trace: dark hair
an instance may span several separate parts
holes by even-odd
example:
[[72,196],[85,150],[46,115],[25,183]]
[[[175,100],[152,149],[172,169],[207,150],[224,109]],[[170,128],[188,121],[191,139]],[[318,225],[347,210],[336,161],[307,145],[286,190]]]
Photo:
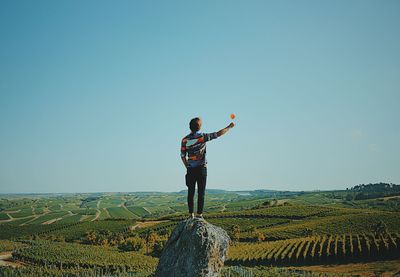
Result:
[[195,132],[199,131],[200,127],[199,124],[200,118],[198,117],[191,119],[189,126],[190,126],[190,130],[193,132]]

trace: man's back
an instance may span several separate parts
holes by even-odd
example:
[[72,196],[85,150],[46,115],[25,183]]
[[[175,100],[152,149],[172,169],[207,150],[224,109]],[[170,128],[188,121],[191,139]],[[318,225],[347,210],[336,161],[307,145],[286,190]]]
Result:
[[188,167],[196,167],[207,164],[206,155],[206,142],[218,137],[217,132],[212,133],[208,133],[192,132],[183,138],[181,144],[181,156],[185,158],[187,153],[188,157]]

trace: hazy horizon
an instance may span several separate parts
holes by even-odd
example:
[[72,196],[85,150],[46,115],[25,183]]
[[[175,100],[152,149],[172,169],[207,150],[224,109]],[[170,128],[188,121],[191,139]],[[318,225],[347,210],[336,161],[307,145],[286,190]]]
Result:
[[180,141],[189,131],[188,124],[191,117],[200,116],[203,120],[203,132],[214,132],[228,125],[230,113],[236,113],[236,126],[229,134],[207,144],[208,175],[207,188],[231,190],[322,190],[343,189],[362,183],[400,183],[400,108],[400,38],[398,34],[400,1],[310,1],[306,3],[295,1],[210,1],[194,2],[172,1],[121,1],[117,2],[97,1],[72,2],[66,1],[2,1],[0,5],[0,126],[0,193],[36,192],[147,191],[178,191],[186,189],[184,180],[185,170],[180,159]]
[[[127,193],[158,193],[156,192],[165,193],[178,193],[182,191],[186,191],[188,188],[183,188],[179,190],[169,190],[171,191],[163,190],[148,190],[126,191],[73,191],[67,192],[69,191],[48,192],[44,191],[40,192],[0,192],[0,195],[30,195],[53,194],[93,194],[100,193],[104,194],[108,193],[112,194]],[[306,190],[300,189],[296,190],[284,189],[271,189],[267,187],[262,188],[248,189],[236,189],[238,190],[230,189],[224,189],[216,187],[208,188],[206,190],[221,190],[229,192],[252,191],[262,190],[271,191],[284,192],[282,191],[295,192],[322,192],[337,191],[349,189],[352,187],[361,184],[356,184],[349,186],[340,188],[320,189],[314,189]],[[386,183],[391,183],[390,181]],[[364,183],[367,184],[369,183]]]
[[[14,193],[0,192],[0,195],[40,195],[55,194],[53,195],[62,194],[95,194],[99,193],[104,194],[110,193],[108,194],[142,193],[179,193],[183,191],[186,191],[186,189],[181,189],[183,190],[175,191],[155,191],[157,190],[149,191],[93,191],[71,192],[20,192]],[[219,190],[229,192],[253,191],[262,190],[269,191],[286,192],[284,191],[293,192],[324,192],[335,191],[344,190],[342,189],[319,190],[318,189],[314,190],[299,190],[295,191],[287,190],[276,190],[265,188],[267,189],[256,189],[244,190],[246,189],[240,190],[234,190],[215,188],[208,188],[208,190]]]

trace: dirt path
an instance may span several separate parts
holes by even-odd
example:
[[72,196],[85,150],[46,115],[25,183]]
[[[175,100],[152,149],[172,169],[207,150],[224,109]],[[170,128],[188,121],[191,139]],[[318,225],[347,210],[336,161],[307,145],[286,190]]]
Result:
[[76,214],[71,211],[68,211],[68,214],[65,215],[61,217],[53,219],[47,221],[42,223],[44,225],[52,224],[63,219],[71,216],[76,215]]
[[145,207],[141,207],[148,212],[150,214],[152,214],[150,210],[149,210]]
[[35,215],[31,215],[23,217],[15,218],[11,216],[8,214],[7,214],[9,217],[9,219],[4,220],[0,220],[0,223],[3,223],[13,221],[24,219],[31,218],[35,217],[33,216]]
[[22,210],[18,209],[20,210],[11,211],[7,211],[7,210],[3,212],[8,214],[17,213],[21,211]]
[[395,199],[400,198],[400,196],[391,196],[387,197],[379,198],[382,199],[385,201],[392,199]]
[[45,211],[41,214],[36,214],[32,216],[25,217],[25,218],[32,217],[32,219],[26,222],[19,225],[19,226],[23,226],[26,225],[40,217],[45,215],[49,213],[49,212],[48,208],[47,210],[43,210]]
[[90,221],[94,221],[98,219],[101,214],[101,213],[100,209],[96,209],[96,214],[95,218],[94,218]]
[[24,265],[24,264],[18,261],[16,261],[12,260],[12,256],[11,252],[3,252],[1,253],[0,254],[0,266],[4,266],[17,267],[23,267]]
[[81,222],[85,221],[92,216],[90,215],[82,215],[79,221]]
[[59,221],[60,220],[64,218],[60,217],[58,218],[52,219],[42,223],[43,225],[47,225],[52,224],[55,222]]
[[160,223],[167,222],[170,220],[161,220],[159,221],[142,221],[138,222],[134,225],[129,228],[131,230],[133,230],[141,228],[150,227]]
[[111,218],[111,216],[106,208],[103,208],[103,209],[106,213],[109,218]]
[[391,260],[389,261],[382,261],[363,263],[353,263],[337,265],[320,265],[308,266],[288,267],[289,269],[294,270],[302,270],[311,271],[317,273],[331,273],[340,275],[343,274],[348,274],[352,276],[366,276],[370,277],[377,276],[388,277],[397,276],[400,272],[400,260]]
[[138,217],[138,216],[128,209],[125,204],[127,202],[123,202],[121,205],[121,207],[125,209],[125,210],[131,214],[133,214],[137,219]]
[[9,212],[4,212],[8,217],[8,219],[4,219],[0,220],[0,223],[4,223],[16,220],[16,219],[11,216]]

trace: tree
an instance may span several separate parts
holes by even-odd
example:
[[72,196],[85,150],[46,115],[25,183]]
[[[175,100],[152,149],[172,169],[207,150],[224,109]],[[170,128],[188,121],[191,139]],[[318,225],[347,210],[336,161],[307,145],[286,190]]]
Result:
[[159,239],[159,236],[154,232],[150,230],[148,230],[145,234],[146,249],[146,253],[148,254],[150,253],[150,249],[154,246],[155,242]]
[[231,228],[231,232],[232,240],[236,242],[238,242],[240,238],[240,227],[237,225],[233,225]]
[[125,241],[125,237],[121,234],[118,234],[116,240],[118,245],[124,242]]
[[265,240],[265,236],[261,231],[257,231],[256,234],[257,241],[260,242]]
[[271,202],[267,200],[268,201],[264,201],[262,204],[262,206],[266,207],[270,206]]
[[374,234],[376,237],[382,235],[386,234],[388,233],[387,226],[383,221],[382,221],[378,222],[378,223],[374,225],[373,230]]
[[160,257],[160,256],[167,241],[165,240],[160,240],[156,241],[153,248],[153,252],[154,256],[159,257]]
[[345,198],[347,202],[348,201],[352,201],[354,198],[353,194],[349,193],[347,193]]
[[128,238],[120,244],[119,244],[118,248],[124,251],[139,251],[143,249],[146,245],[145,240],[137,236],[133,237],[130,237]]
[[251,225],[249,229],[250,233],[255,234],[256,230],[257,231],[256,227]]
[[314,233],[313,229],[309,228],[305,228],[304,231],[304,235],[307,236],[312,236]]

